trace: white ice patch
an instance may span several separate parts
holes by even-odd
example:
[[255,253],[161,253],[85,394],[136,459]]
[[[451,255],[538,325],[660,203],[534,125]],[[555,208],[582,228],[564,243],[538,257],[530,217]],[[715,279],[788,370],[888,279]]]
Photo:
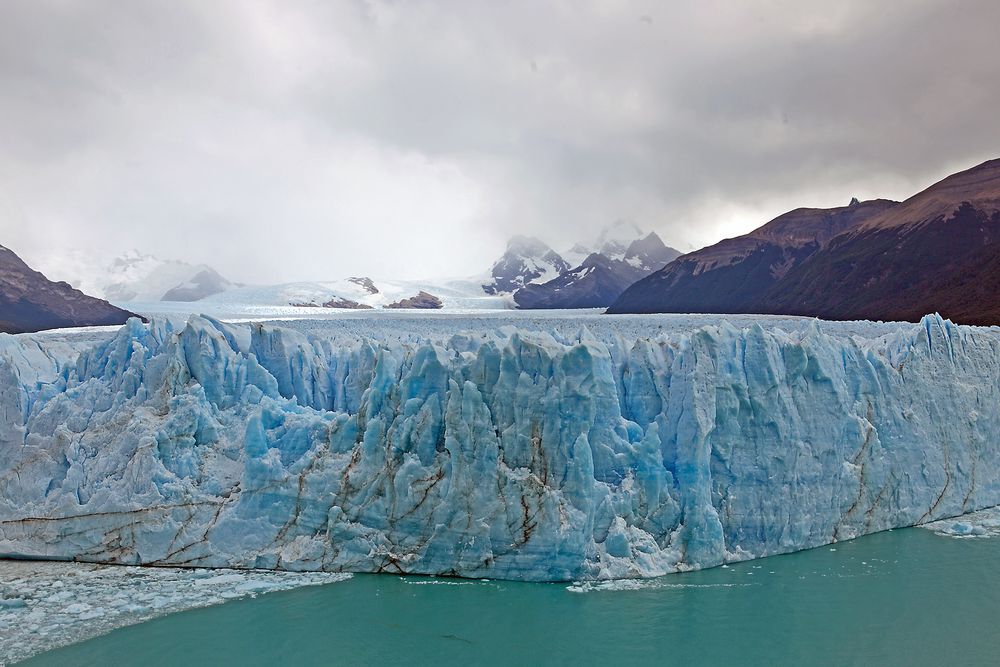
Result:
[[347,580],[352,575],[337,573],[306,573],[109,566],[77,563],[0,560],[0,665],[17,662],[38,653],[94,637],[118,628],[187,609],[216,605],[229,600],[304,586],[322,585]]
[[1000,505],[950,519],[945,519],[925,524],[919,527],[931,530],[939,535],[959,538],[992,537],[1000,536]]

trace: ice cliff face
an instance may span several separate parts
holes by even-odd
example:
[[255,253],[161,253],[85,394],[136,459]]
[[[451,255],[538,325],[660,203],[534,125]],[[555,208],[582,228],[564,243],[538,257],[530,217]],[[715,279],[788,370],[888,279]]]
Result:
[[1000,332],[953,325],[935,316],[875,338],[830,334],[816,323],[798,332],[723,324],[633,340],[582,333],[573,339],[510,329],[414,341],[324,337],[271,326],[226,324],[195,317],[180,329],[131,321],[113,337],[62,366],[31,337],[0,337],[0,553],[106,562],[317,570],[379,571],[545,580],[646,576],[791,551],[1000,504]]

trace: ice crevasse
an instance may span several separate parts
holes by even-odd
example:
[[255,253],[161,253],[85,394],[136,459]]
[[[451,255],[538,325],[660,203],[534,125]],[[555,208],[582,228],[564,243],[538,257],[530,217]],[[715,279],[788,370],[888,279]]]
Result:
[[799,331],[719,323],[649,337],[595,336],[585,329],[573,337],[508,328],[410,339],[312,335],[283,326],[224,324],[207,317],[192,317],[184,326],[132,320],[107,340],[54,353],[32,336],[0,336],[0,554],[130,564],[406,573],[554,580],[650,576],[808,548],[1000,504],[1000,331],[954,325],[936,315],[900,326],[881,336],[863,337],[826,332],[816,321]]

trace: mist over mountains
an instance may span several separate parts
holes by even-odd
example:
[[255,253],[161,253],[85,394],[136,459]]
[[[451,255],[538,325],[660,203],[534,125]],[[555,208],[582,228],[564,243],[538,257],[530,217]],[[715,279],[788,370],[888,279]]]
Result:
[[595,239],[579,240],[561,252],[535,237],[512,236],[501,256],[483,274],[460,279],[394,281],[372,276],[335,276],[323,281],[246,285],[233,284],[208,264],[194,265],[134,251],[107,262],[95,257],[77,258],[74,285],[50,281],[7,250],[4,325],[7,331],[119,322],[140,305],[158,302],[191,303],[190,309],[261,307],[324,309],[608,309],[608,313],[746,313],[800,315],[834,319],[916,320],[933,311],[963,323],[1000,324],[1000,160],[991,160],[948,177],[903,201],[854,199],[840,208],[796,208],[747,233],[683,255],[632,222],[620,221],[608,226]]

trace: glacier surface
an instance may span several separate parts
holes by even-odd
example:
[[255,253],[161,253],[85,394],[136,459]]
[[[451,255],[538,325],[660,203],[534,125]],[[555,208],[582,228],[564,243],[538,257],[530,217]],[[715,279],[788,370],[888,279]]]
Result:
[[377,571],[537,580],[574,580],[645,577],[819,546],[881,530],[930,522],[1000,503],[1000,330],[959,326],[932,315],[915,324],[832,323],[774,318],[719,320],[642,317],[565,319],[355,319],[334,323],[230,324],[197,315],[182,323],[163,318],[145,326],[136,320],[102,336],[0,336],[0,554],[107,563],[364,572]]

